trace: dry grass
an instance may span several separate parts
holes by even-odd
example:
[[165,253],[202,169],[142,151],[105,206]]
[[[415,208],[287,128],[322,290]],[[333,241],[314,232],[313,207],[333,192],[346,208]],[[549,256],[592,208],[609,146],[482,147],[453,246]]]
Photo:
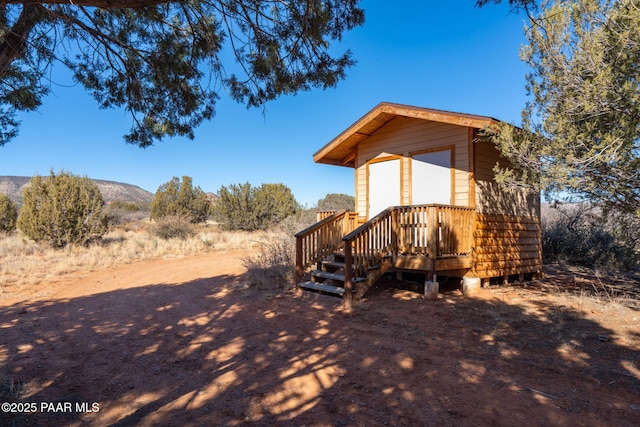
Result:
[[23,385],[19,382],[15,380],[13,376],[7,374],[5,366],[0,365],[0,398],[16,398],[20,397],[23,389]]
[[243,264],[247,270],[246,279],[248,284],[261,289],[285,288],[291,286],[295,283],[295,240],[286,234],[282,233],[268,236],[263,236],[259,242],[256,251],[243,257]]
[[122,226],[107,233],[101,241],[85,246],[72,245],[60,250],[56,250],[44,244],[38,244],[25,239],[18,234],[0,237],[0,295],[5,284],[27,285],[44,281],[64,278],[65,275],[80,271],[91,271],[138,260],[178,258],[210,251],[241,250],[251,251],[258,247],[260,242],[267,238],[270,233],[259,233],[223,231],[212,225],[197,227],[194,235],[184,239],[163,239],[149,233],[150,223],[140,222]]

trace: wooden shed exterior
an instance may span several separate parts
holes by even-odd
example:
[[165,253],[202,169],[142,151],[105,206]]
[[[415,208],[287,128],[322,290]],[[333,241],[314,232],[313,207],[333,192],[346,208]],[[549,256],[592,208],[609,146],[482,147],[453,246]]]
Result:
[[[382,102],[313,155],[315,162],[353,168],[355,172],[355,212],[326,214],[318,224],[298,234],[297,268],[300,276],[310,266],[321,262],[339,249],[344,251],[347,265],[355,265],[353,269],[338,265],[339,273],[332,272],[331,280],[336,280],[336,274],[346,274],[345,287],[360,297],[381,274],[390,269],[425,271],[429,277],[443,275],[480,279],[541,272],[540,198],[531,195],[503,191],[495,182],[493,169],[496,163],[505,164],[495,146],[489,142],[480,142],[477,138],[478,130],[500,123],[494,118]],[[358,274],[368,276],[366,285],[354,285],[353,279]],[[334,223],[331,238],[321,234],[328,231],[324,223]]]

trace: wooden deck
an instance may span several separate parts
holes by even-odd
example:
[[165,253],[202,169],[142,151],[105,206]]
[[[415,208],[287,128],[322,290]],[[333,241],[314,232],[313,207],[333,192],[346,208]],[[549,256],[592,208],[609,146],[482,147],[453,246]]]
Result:
[[[360,226],[355,212],[323,212],[319,214],[319,222],[296,235],[296,268],[299,284],[308,269],[313,268],[312,279],[319,281],[328,280],[332,286],[338,284],[343,290],[338,293],[346,299],[359,298],[388,270],[405,271],[418,271],[426,275],[427,280],[432,280],[434,275],[445,275],[457,277],[472,277],[486,280],[490,278],[541,272],[542,265],[541,242],[541,230],[539,218],[534,216],[492,215],[477,213],[474,208],[432,204],[426,205],[391,207]],[[330,271],[330,277],[322,271]]]
[[[441,271],[470,269],[475,213],[473,208],[442,205],[392,206],[365,223],[357,227],[357,214],[352,212],[322,213],[321,221],[296,235],[296,269],[300,283],[305,271],[315,264],[319,267],[326,258],[336,251],[343,251],[345,267],[342,272],[345,298],[361,297],[380,276],[390,269],[422,271],[431,276]],[[366,283],[361,283],[354,289],[354,277],[366,277]]]

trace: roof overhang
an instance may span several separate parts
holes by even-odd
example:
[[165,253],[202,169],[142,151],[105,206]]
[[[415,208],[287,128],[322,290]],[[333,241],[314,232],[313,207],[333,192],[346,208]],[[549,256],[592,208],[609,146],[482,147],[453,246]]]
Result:
[[418,107],[406,105],[382,102],[313,155],[315,163],[320,163],[350,167],[355,167],[355,155],[357,145],[393,119],[397,117],[406,117],[480,129],[493,124],[499,124],[498,120],[491,117],[466,114]]

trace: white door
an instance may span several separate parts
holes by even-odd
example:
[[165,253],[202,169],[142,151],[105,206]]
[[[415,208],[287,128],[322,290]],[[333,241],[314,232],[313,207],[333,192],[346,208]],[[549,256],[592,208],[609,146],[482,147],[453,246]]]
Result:
[[412,158],[411,168],[412,178],[412,204],[443,204],[450,205],[452,188],[451,185],[451,150],[437,151],[414,155]]
[[388,207],[400,205],[400,159],[386,160],[388,161],[373,162],[368,164],[368,178],[369,219],[375,216]]

